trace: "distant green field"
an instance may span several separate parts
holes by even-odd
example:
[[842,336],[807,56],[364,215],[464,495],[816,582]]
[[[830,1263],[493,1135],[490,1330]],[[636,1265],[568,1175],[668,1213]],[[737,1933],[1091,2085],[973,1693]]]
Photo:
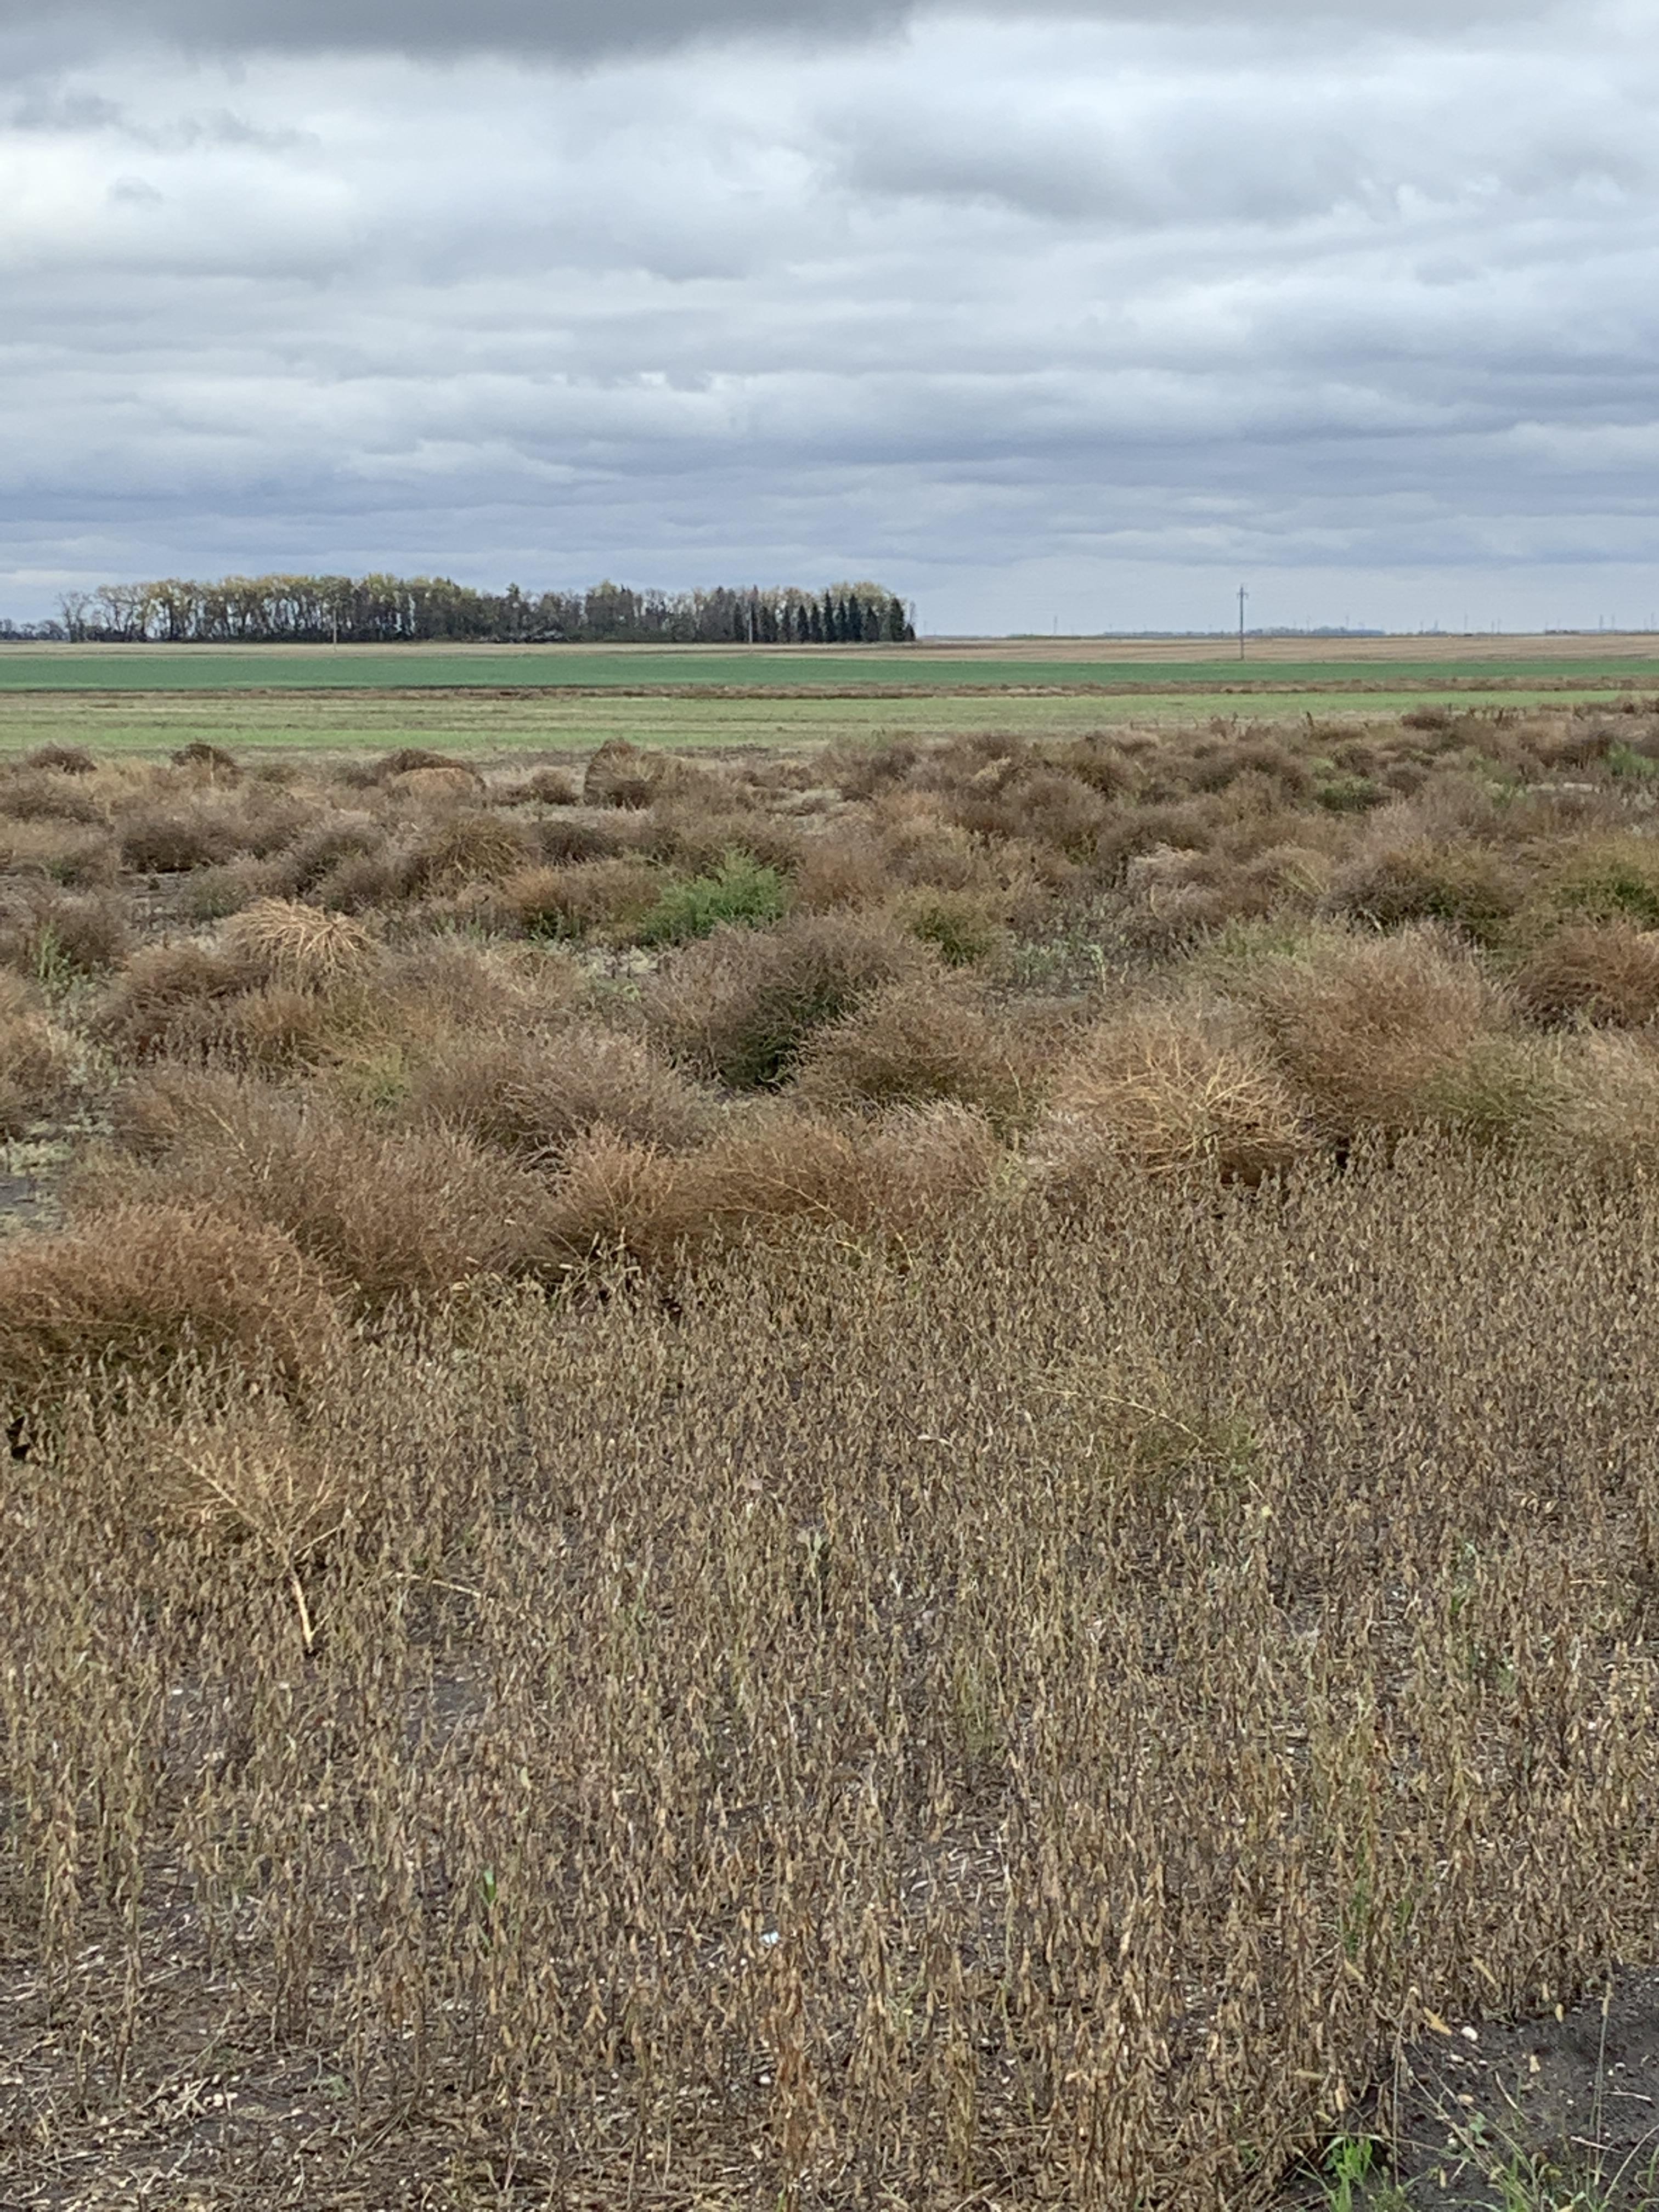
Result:
[[[921,692],[899,697],[878,693],[758,697],[710,690],[601,694],[540,690],[0,692],[0,758],[46,743],[88,744],[101,753],[155,755],[200,740],[239,751],[361,751],[415,745],[481,758],[509,754],[580,755],[612,737],[675,750],[802,746],[997,732],[1023,737],[1074,736],[1109,726],[1161,726],[1221,718],[1236,726],[1314,718],[1332,724],[1385,719],[1443,695],[1426,686],[1413,690],[1319,695],[1270,690],[1221,696],[1172,688],[1158,692]],[[1463,690],[1456,695],[1459,707],[1563,702],[1559,692]]]
[[1382,653],[1239,663],[1223,656],[1160,661],[1126,657],[1000,657],[926,648],[872,653],[561,648],[495,652],[487,648],[179,649],[14,650],[0,653],[0,691],[203,691],[450,689],[648,691],[680,688],[832,695],[847,690],[890,693],[1060,690],[1115,695],[1163,691],[1246,693],[1528,686],[1659,684],[1659,658],[1492,656],[1407,661]]
[[1388,649],[1275,659],[1270,649],[1246,665],[1201,651],[1164,659],[1070,647],[924,647],[889,651],[751,652],[561,648],[517,650],[0,648],[0,756],[52,741],[145,756],[200,739],[237,750],[345,751],[415,744],[479,757],[513,752],[583,753],[613,736],[672,748],[805,745],[976,732],[1063,736],[1126,722],[1160,725],[1223,717],[1237,725],[1314,716],[1324,722],[1386,717],[1439,698],[1466,707],[1533,705],[1623,690],[1659,691],[1659,658],[1572,653],[1551,639],[1499,657],[1480,656],[1474,641],[1437,660],[1411,659],[1397,640]]

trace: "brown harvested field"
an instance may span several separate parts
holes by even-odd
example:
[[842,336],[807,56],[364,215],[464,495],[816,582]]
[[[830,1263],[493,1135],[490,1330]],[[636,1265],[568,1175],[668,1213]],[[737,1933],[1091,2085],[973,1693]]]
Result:
[[1659,1885],[1659,714],[1635,699],[1394,714],[682,754],[621,748],[564,764],[433,751],[142,760],[61,744],[0,767],[0,1409],[9,1437],[0,1573],[0,2201],[8,2206],[739,2208],[1029,2208],[1651,2204]]

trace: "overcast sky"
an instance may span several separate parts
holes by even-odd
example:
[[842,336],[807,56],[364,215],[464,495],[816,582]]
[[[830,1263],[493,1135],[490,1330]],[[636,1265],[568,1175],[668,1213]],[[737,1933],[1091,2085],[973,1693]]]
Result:
[[42,616],[64,584],[276,568],[440,571],[490,586],[884,580],[914,599],[933,631],[1221,626],[1242,581],[1261,623],[1645,624],[1659,608],[1659,18],[1652,0],[1565,7],[1403,0],[1329,13],[1297,0],[911,9],[901,0],[0,0],[0,614]]

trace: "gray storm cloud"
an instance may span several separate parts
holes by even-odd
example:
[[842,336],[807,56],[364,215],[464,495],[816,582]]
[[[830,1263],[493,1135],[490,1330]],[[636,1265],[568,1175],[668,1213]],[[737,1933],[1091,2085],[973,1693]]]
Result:
[[[133,35],[206,22],[184,7],[137,11],[62,56],[18,61],[0,86],[0,614],[46,612],[60,581],[273,565],[434,568],[495,583],[883,574],[920,596],[932,622],[965,628],[1206,620],[1247,570],[1263,618],[1417,620],[1468,592],[1480,618],[1577,619],[1616,602],[1644,615],[1659,562],[1659,157],[1651,129],[1659,67],[1644,10],[1345,21],[1340,34],[1290,9],[1104,21],[1107,12],[921,15],[886,36],[841,10],[836,40],[659,52],[666,17],[606,12],[607,38],[633,22],[630,52],[489,52],[511,9],[469,10],[475,52],[413,52],[419,13],[397,10],[398,50],[320,53],[302,10],[283,9],[289,48],[260,52],[257,9],[211,11],[241,52],[165,54]],[[576,20],[538,9],[538,38]]]
[[[828,10],[817,0],[705,0],[690,9],[680,0],[137,0],[137,4],[114,4],[112,0],[59,0],[48,34],[63,39],[93,34],[128,43],[152,38],[205,51],[374,51],[446,54],[497,51],[587,57],[744,36],[784,37],[839,45],[862,33],[902,24],[926,11],[927,0],[841,0]],[[1354,12],[1337,0],[994,0],[981,12],[1003,23],[1071,14],[1105,21],[1214,23],[1229,27],[1295,24],[1352,29]],[[1540,11],[1525,0],[1395,0],[1364,22],[1371,29],[1517,20]],[[0,0],[0,28],[43,34],[40,0]]]

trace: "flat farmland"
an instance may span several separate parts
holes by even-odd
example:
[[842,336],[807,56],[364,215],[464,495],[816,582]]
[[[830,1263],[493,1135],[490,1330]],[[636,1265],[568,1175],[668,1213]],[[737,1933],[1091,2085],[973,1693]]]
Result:
[[1384,717],[1449,695],[1463,705],[1528,705],[1559,697],[1659,690],[1659,658],[1650,638],[1494,639],[1252,640],[1244,662],[1213,641],[973,641],[890,650],[622,648],[603,647],[344,648],[17,647],[0,650],[0,752],[70,741],[143,754],[196,738],[230,746],[347,750],[412,741],[459,751],[586,750],[613,736],[672,747],[827,743],[856,738],[987,732],[1066,736],[1099,727],[1218,715],[1246,721]]
[[[0,1693],[0,2205],[555,2212],[1291,2212],[1292,2206],[1655,2212],[1658,2106],[1659,1509],[1659,708],[1650,690],[1564,691],[1498,713],[1455,690],[1406,719],[1316,692],[1275,724],[1254,698],[1158,722],[811,750],[804,718],[848,694],[398,690],[55,693],[100,744],[0,760],[0,1423],[6,1430]],[[543,764],[549,714],[596,706],[682,739],[694,713],[723,746]],[[921,702],[934,716],[1099,708],[1102,694],[962,685]],[[233,759],[179,747],[187,709],[244,720]],[[396,741],[416,714],[470,757],[412,768]]]

